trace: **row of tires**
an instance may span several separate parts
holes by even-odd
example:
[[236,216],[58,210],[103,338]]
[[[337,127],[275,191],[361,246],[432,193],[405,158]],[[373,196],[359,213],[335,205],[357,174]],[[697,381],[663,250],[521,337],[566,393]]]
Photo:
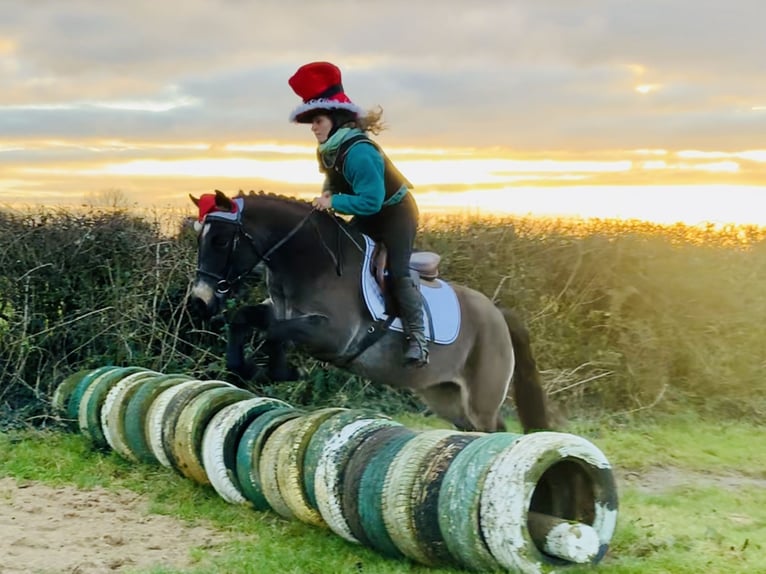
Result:
[[[539,479],[557,459],[577,460],[603,478],[609,464],[599,450],[584,439],[564,433],[537,433],[529,435],[468,433],[450,430],[413,430],[381,414],[357,409],[331,408],[303,410],[277,399],[259,396],[223,381],[197,380],[182,374],[164,374],[138,367],[105,367],[74,373],[59,385],[53,397],[54,406],[71,425],[86,435],[97,447],[111,449],[128,460],[165,466],[202,485],[209,485],[227,502],[275,512],[284,517],[326,527],[350,542],[363,544],[389,557],[405,557],[426,565],[455,565],[477,570],[507,570],[538,573],[541,563],[569,564],[546,553],[542,541],[531,538],[526,517]],[[606,550],[616,519],[616,496],[607,471],[607,480],[594,486],[591,527],[597,539],[582,556],[569,559],[579,562],[598,562]]]

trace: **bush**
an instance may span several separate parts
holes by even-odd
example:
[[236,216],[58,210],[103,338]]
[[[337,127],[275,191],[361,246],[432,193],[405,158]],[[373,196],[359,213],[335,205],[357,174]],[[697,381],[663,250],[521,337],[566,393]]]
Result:
[[[701,229],[634,222],[595,221],[584,223],[518,218],[488,219],[454,216],[425,218],[416,246],[442,254],[441,276],[484,292],[502,306],[516,308],[526,317],[544,383],[554,402],[576,412],[589,409],[618,413],[652,408],[662,410],[689,408],[721,416],[763,415],[766,393],[761,374],[765,364],[762,336],[766,305],[760,294],[766,277],[766,230],[755,228]],[[197,258],[194,232],[180,226],[167,233],[167,213],[147,218],[118,209],[90,210],[84,212],[0,213],[0,334],[0,425],[50,422],[49,400],[59,381],[76,370],[107,365],[138,365],[164,372],[180,372],[207,378],[224,378],[225,325],[201,324],[189,315],[186,304]],[[422,408],[407,392],[370,386],[366,381],[292,352],[306,377],[292,386],[261,382],[257,390],[297,405],[369,406],[391,413]],[[257,300],[264,296],[262,285],[255,285],[248,299]],[[258,355],[261,341],[256,335],[249,350]]]

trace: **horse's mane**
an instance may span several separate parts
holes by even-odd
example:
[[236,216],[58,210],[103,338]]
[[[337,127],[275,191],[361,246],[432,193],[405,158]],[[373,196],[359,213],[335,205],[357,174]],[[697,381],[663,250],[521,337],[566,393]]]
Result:
[[[311,202],[307,200],[303,200],[295,197],[260,190],[256,192],[252,190],[246,193],[240,189],[236,197],[244,198],[246,205],[249,198],[255,198],[284,203],[296,206],[303,209],[311,209]],[[351,232],[352,229],[347,220],[344,219],[331,212],[324,213],[332,218],[347,231]]]
[[256,193],[255,191],[251,190],[247,193],[240,189],[236,197],[247,199],[252,197],[256,197],[269,200],[273,200],[302,206],[304,207],[312,205],[308,201],[281,194],[277,194],[260,190]]

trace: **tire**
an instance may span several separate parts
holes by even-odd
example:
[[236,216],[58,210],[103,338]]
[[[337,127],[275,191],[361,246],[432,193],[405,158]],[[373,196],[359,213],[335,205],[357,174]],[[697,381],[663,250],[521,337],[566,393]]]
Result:
[[214,415],[222,409],[230,405],[240,403],[254,397],[253,393],[241,388],[220,387],[204,391],[191,400],[182,410],[175,426],[175,435],[171,446],[177,465],[177,470],[184,476],[200,484],[210,484],[210,479],[205,469],[202,457],[202,447],[203,437],[207,427]]
[[302,415],[301,411],[292,407],[280,407],[269,410],[261,414],[248,425],[237,448],[236,465],[236,473],[243,493],[254,509],[259,510],[272,510],[263,492],[260,474],[260,459],[263,445],[274,430],[286,422]]
[[79,407],[78,418],[80,431],[91,440],[95,447],[103,449],[108,448],[109,444],[102,429],[101,413],[106,397],[111,389],[124,378],[134,373],[147,371],[139,367],[125,367],[110,371],[96,378],[83,394]]
[[307,447],[313,435],[322,423],[330,417],[345,410],[341,408],[323,408],[306,414],[300,417],[292,434],[292,442],[279,452],[277,463],[277,480],[282,497],[295,518],[303,522],[317,526],[327,526],[318,510],[310,504],[308,496],[305,490],[304,469],[304,460]]
[[365,418],[356,420],[340,428],[338,432],[325,443],[317,466],[315,480],[315,491],[318,508],[322,517],[331,529],[338,535],[351,542],[360,543],[360,540],[355,537],[343,512],[342,491],[346,467],[354,451],[364,439],[368,435],[386,426],[398,425],[393,420],[382,418]]
[[82,369],[66,377],[55,389],[51,401],[51,405],[53,412],[57,414],[69,427],[74,422],[67,418],[67,407],[72,394],[75,388],[85,376],[92,372],[93,369]]
[[419,562],[433,566],[457,566],[446,545],[439,526],[438,498],[445,473],[456,456],[469,444],[478,438],[482,434],[465,432],[449,436],[436,444],[429,454],[423,457],[416,474],[416,478],[412,488],[413,504],[412,511],[414,523],[414,530],[420,555]]
[[491,553],[484,542],[479,515],[479,507],[486,475],[496,455],[522,436],[509,433],[494,433],[482,436],[469,444],[454,458],[444,476],[439,495],[438,504],[439,526],[446,545],[453,559],[466,568],[477,570],[493,571],[502,570],[501,566]]
[[388,468],[400,449],[419,433],[409,430],[393,437],[381,444],[377,451],[370,457],[369,462],[362,473],[359,485],[359,500],[358,504],[360,520],[370,547],[387,557],[400,558],[404,557],[392,541],[385,526],[381,504],[383,489]]
[[126,442],[131,450],[140,462],[150,464],[160,464],[149,446],[149,439],[146,433],[146,423],[151,405],[161,392],[182,382],[192,380],[189,376],[181,374],[169,374],[156,377],[151,381],[137,389],[126,405],[124,421]]
[[66,414],[69,422],[68,426],[74,430],[79,430],[79,408],[84,394],[97,377],[115,370],[120,369],[120,367],[112,366],[104,366],[91,371],[79,380],[70,393],[66,408]]
[[106,440],[114,451],[125,459],[137,462],[137,458],[125,442],[124,409],[129,399],[139,386],[161,374],[153,371],[137,371],[122,378],[108,391],[101,409],[101,427]]
[[353,535],[363,546],[372,547],[362,524],[360,513],[360,484],[362,475],[370,463],[371,458],[378,453],[382,446],[395,437],[403,435],[412,435],[413,431],[401,425],[394,424],[376,429],[367,434],[351,455],[346,468],[343,479],[342,498],[343,514]]
[[198,381],[194,384],[179,391],[171,400],[167,406],[162,422],[162,447],[171,467],[183,476],[180,467],[180,463],[173,448],[176,440],[177,425],[182,412],[195,398],[201,394],[217,388],[237,388],[228,382],[213,380],[204,381]]
[[165,452],[162,435],[163,424],[168,406],[174,397],[184,389],[195,386],[202,381],[191,379],[171,386],[159,393],[148,409],[145,424],[145,433],[150,451],[156,460],[163,466],[169,468],[173,467]]
[[398,453],[390,465],[383,486],[381,505],[385,527],[393,543],[403,555],[419,563],[430,565],[429,555],[421,549],[415,522],[416,504],[415,486],[425,462],[434,455],[434,448],[446,439],[460,435],[459,431],[438,429],[422,432],[407,443]]
[[[578,562],[598,563],[605,555],[616,526],[618,502],[615,482],[610,463],[599,449],[584,438],[566,433],[538,432],[524,436],[498,453],[491,462],[484,482],[480,506],[481,525],[483,536],[492,555],[503,568],[526,573],[539,571],[541,563],[562,565],[562,560],[555,560],[540,551],[532,540],[528,527],[528,513],[537,502],[536,491],[548,489],[551,500],[547,502],[552,509],[570,507],[573,499],[578,499],[577,484],[584,481],[583,490],[589,507],[578,510],[589,517],[590,526],[598,536],[598,550],[596,555],[580,556]],[[559,469],[563,470],[552,485],[545,484],[547,476]],[[561,518],[583,521],[582,517],[571,515]]]
[[250,423],[265,412],[278,408],[286,408],[291,409],[290,405],[280,400],[261,397],[254,397],[225,407],[214,415],[204,432],[201,450],[203,464],[211,484],[220,497],[231,504],[248,504],[249,502],[237,473],[237,451],[246,429]]

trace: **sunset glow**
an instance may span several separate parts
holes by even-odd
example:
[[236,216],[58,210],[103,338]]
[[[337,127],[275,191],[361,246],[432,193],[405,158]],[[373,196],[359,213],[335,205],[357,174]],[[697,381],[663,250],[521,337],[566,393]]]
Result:
[[[766,224],[766,210],[758,208],[766,191],[766,76],[762,75],[763,30],[748,9],[704,8],[689,0],[648,4],[640,10],[600,0],[586,6],[575,3],[495,3],[491,5],[444,0],[439,9],[453,17],[436,25],[431,5],[393,1],[376,6],[374,26],[365,3],[328,0],[321,2],[232,2],[228,0],[189,0],[180,11],[145,0],[124,3],[7,3],[0,25],[0,206],[89,204],[105,193],[136,207],[189,207],[188,194],[256,189],[311,199],[323,181],[316,162],[316,142],[307,125],[289,123],[290,111],[302,101],[287,83],[300,64],[326,59],[340,66],[344,93],[363,110],[383,109],[384,130],[374,138],[413,185],[421,210],[462,210],[539,215],[636,218],[660,222]],[[330,14],[338,35],[317,24]]]
[[[510,151],[494,150],[403,148],[390,147],[389,154],[414,185],[422,210],[563,216],[643,219],[663,223],[731,222],[766,225],[766,214],[751,209],[766,171],[766,150],[745,150],[734,152],[686,150],[639,150],[604,153],[538,155],[524,158]],[[270,142],[233,143],[220,146],[210,143],[150,143],[115,140],[74,143],[52,140],[20,144],[0,141],[0,157],[34,149],[40,154],[63,149],[88,150],[105,156],[103,162],[83,161],[43,165],[33,162],[7,168],[0,186],[0,201],[19,202],[19,190],[28,187],[30,181],[52,181],[81,190],[73,202],[81,202],[86,193],[96,194],[99,189],[120,189],[135,205],[186,205],[188,192],[203,193],[218,188],[233,192],[242,189],[261,189],[311,198],[322,182],[311,145]],[[116,157],[126,153],[145,157],[120,161]],[[42,196],[49,202],[59,203],[51,193]],[[167,155],[166,159],[148,159],[152,155]],[[152,191],[161,186],[162,194]]]

